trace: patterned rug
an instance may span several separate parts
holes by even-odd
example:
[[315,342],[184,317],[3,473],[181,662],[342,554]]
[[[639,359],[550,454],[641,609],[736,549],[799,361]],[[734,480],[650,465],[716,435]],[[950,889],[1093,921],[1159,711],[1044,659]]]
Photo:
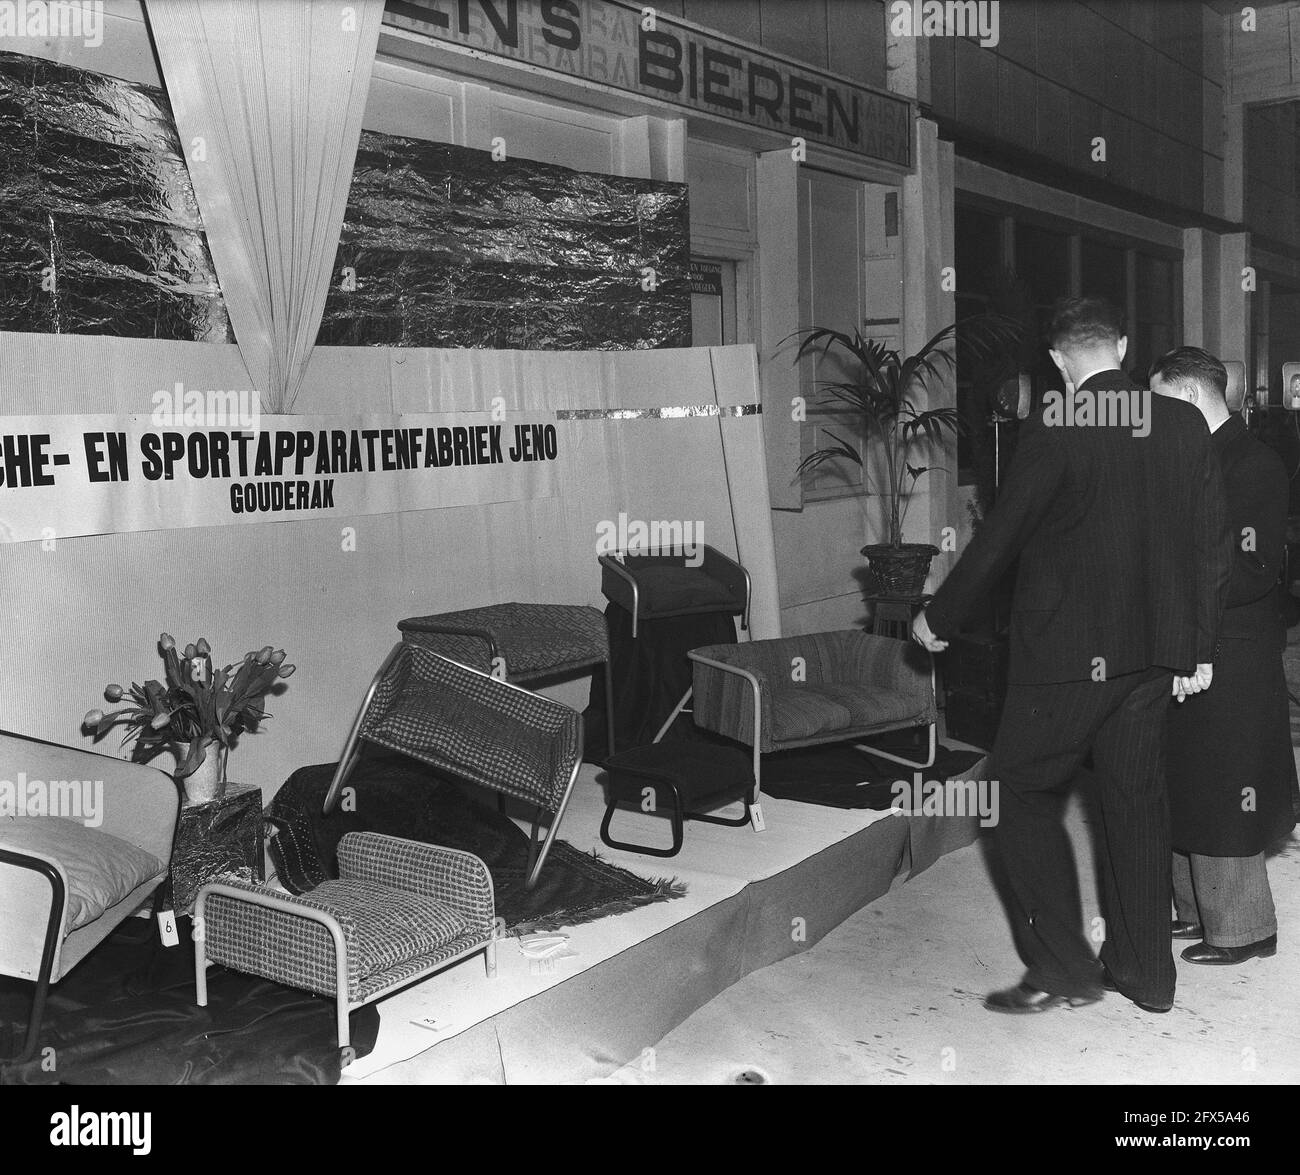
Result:
[[512,934],[554,930],[634,910],[640,906],[685,896],[686,886],[670,878],[643,878],[556,838],[533,890],[525,890],[529,838],[515,823],[493,807],[471,799],[464,788],[416,760],[367,745],[348,783],[355,791],[355,811],[336,810],[326,818],[320,812],[336,764],[307,766],[295,772],[266,808],[266,821],[276,832],[268,848],[280,882],[292,893],[304,893],[337,874],[337,844],[348,831],[370,830],[474,853],[485,862],[492,877],[497,914]]

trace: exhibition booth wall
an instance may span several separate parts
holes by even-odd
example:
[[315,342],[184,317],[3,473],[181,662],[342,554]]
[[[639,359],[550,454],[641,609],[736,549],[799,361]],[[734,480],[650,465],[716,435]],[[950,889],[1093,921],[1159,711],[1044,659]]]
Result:
[[[336,759],[368,681],[399,634],[395,624],[402,618],[508,600],[603,605],[596,559],[602,541],[652,521],[689,523],[696,538],[740,559],[755,581],[751,635],[779,636],[779,611],[753,348],[736,347],[592,353],[461,351],[373,348],[318,348],[313,355],[295,409],[323,427],[349,427],[359,411],[390,418],[395,427],[422,414],[484,414],[503,404],[507,415],[554,422],[557,454],[539,495],[469,506],[350,515],[339,507],[282,521],[197,525],[7,543],[3,565],[1,660],[13,669],[0,685],[5,727],[60,743],[83,745],[80,720],[106,682],[142,680],[160,670],[155,643],[164,630],[184,644],[205,635],[219,664],[269,643],[287,650],[299,669],[282,696],[270,698],[271,721],[231,757],[230,777],[273,793],[295,767]],[[191,389],[246,387],[247,375],[235,346],[0,332],[7,370],[6,413],[44,419],[105,414],[149,417],[154,393],[179,381]],[[585,706],[587,680],[555,687],[562,700]],[[25,526],[40,518],[35,489],[24,501]],[[157,494],[189,492],[180,477]],[[263,416],[263,429],[299,418]],[[19,526],[11,496],[6,527]],[[495,476],[507,467],[491,465],[476,472]]]

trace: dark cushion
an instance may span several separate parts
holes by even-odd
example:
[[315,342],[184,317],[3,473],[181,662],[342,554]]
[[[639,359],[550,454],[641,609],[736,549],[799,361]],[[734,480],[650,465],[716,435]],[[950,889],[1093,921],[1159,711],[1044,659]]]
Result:
[[692,741],[672,741],[628,749],[609,757],[604,763],[608,776],[611,799],[640,801],[644,787],[675,787],[688,808],[704,799],[724,795],[744,795],[753,784],[752,753],[739,748]]
[[634,559],[628,559],[624,566],[638,582],[641,614],[660,613],[699,608],[733,608],[738,610],[743,606],[725,586],[698,568],[659,564],[638,568]]

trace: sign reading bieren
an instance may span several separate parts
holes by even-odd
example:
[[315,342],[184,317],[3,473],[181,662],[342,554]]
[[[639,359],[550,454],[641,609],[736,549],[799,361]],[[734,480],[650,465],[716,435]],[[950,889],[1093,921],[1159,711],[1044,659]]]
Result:
[[555,495],[558,440],[555,424],[533,418],[478,414],[369,416],[261,416],[257,430],[221,427],[159,428],[147,416],[0,416],[0,541],[36,541],[83,535],[336,516],[340,517],[505,502]]
[[651,29],[641,7],[616,0],[386,0],[384,23],[491,55],[506,58],[795,137],[826,144],[889,163],[910,167],[910,103],[904,98],[870,89],[655,13]]

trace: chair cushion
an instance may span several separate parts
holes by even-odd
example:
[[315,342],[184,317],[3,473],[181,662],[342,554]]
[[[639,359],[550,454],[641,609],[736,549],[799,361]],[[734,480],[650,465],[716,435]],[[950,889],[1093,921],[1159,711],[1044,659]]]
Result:
[[575,605],[509,603],[405,619],[398,623],[404,639],[488,673],[494,669],[487,659],[487,643],[480,637],[432,632],[439,625],[470,627],[492,632],[499,656],[504,659],[507,679],[513,681],[535,677],[557,669],[601,662],[608,659],[608,638],[603,614],[589,606]]
[[106,832],[63,817],[45,816],[0,821],[0,846],[21,852],[32,852],[56,860],[62,865],[68,881],[65,926],[65,934],[93,921],[145,882],[166,872],[166,866],[150,853]]
[[851,711],[832,694],[823,692],[822,685],[803,684],[771,690],[772,723],[771,740],[776,743],[808,739],[850,728],[854,724]]
[[629,558],[624,565],[639,584],[641,614],[660,613],[687,609],[716,607],[741,609],[742,605],[724,585],[697,568],[659,564],[638,568],[634,558]]
[[891,690],[867,689],[857,684],[819,682],[815,687],[822,695],[843,707],[850,715],[850,726],[857,728],[895,722],[904,722],[918,716],[918,699],[913,695]]
[[753,781],[752,758],[750,753],[735,747],[692,741],[676,741],[631,748],[609,757],[603,762],[608,774],[611,798],[638,801],[645,786],[674,785],[687,808],[704,799],[726,794],[741,795],[748,791]]
[[357,982],[377,973],[437,949],[465,932],[469,927],[465,918],[454,908],[432,897],[394,889],[365,880],[337,879],[326,881],[297,900],[333,914],[340,922],[347,948],[350,976]]

